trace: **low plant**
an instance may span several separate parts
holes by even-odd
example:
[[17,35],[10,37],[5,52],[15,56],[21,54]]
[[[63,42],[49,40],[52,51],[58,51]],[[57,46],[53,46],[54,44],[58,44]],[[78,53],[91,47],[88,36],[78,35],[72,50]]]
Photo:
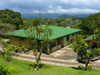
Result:
[[93,70],[92,66],[89,65],[88,68],[88,70],[84,67],[82,66],[78,66],[78,70],[79,69],[83,71],[87,71],[85,70],[89,71],[92,71]]
[[22,52],[23,51],[25,51],[25,46],[23,44],[21,47]]
[[18,52],[18,47],[14,48],[14,51],[17,52]]
[[18,50],[20,53],[21,51],[21,47],[19,45]]
[[25,46],[23,45],[20,47],[18,47],[18,51],[21,52],[25,51]]
[[5,56],[5,61],[9,62],[11,59],[11,55],[12,55],[11,51],[13,50],[13,47],[9,46],[5,49],[5,53],[4,58]]
[[13,67],[7,68],[6,66],[2,65],[0,65],[0,75],[10,75],[14,73],[15,73],[15,69]]
[[28,64],[27,69],[31,70],[35,70],[44,69],[48,67],[49,66],[44,65],[46,64],[40,63],[38,65],[38,69],[36,69],[36,64],[35,63],[33,64]]
[[89,65],[88,67],[88,71],[89,71],[93,70],[92,66]]

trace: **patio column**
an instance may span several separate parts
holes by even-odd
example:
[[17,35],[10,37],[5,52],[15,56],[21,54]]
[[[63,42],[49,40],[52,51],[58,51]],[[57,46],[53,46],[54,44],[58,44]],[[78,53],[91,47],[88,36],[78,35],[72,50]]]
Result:
[[58,50],[57,41],[56,39],[56,41],[56,46]]

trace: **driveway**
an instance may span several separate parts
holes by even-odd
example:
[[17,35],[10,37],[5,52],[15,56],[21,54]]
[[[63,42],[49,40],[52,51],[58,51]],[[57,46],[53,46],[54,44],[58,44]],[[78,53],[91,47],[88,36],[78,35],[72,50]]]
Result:
[[72,59],[77,59],[77,53],[73,51],[73,49],[67,47],[69,46],[67,46],[65,47],[64,47],[50,54],[52,56],[57,58],[69,60]]

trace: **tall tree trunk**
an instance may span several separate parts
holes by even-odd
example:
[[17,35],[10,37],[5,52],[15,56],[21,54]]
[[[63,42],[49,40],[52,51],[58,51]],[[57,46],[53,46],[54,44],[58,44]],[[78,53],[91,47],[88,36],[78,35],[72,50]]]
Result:
[[88,65],[90,61],[89,60],[89,59],[90,58],[86,59],[85,68],[86,72],[88,69]]
[[36,70],[40,69],[39,68],[39,64],[41,60],[40,55],[41,57],[43,47],[42,45],[42,48],[41,48],[39,53],[37,53],[36,62]]
[[47,46],[48,54],[50,54],[49,43],[47,43]]

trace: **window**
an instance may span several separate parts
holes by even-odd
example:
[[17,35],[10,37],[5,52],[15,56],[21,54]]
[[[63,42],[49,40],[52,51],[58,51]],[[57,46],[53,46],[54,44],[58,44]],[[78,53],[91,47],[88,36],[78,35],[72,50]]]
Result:
[[60,39],[57,40],[57,45],[61,44],[60,43]]
[[66,38],[66,41],[69,41],[69,34]]

